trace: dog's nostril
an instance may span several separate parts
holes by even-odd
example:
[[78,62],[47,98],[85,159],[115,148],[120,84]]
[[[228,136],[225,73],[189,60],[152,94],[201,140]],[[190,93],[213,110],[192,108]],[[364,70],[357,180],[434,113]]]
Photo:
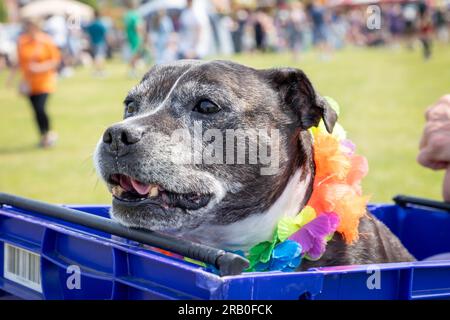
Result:
[[119,125],[121,126],[113,126],[107,129],[103,135],[102,139],[104,144],[108,146],[108,150],[114,152],[118,152],[120,155],[129,151],[127,147],[135,144],[140,141],[144,133],[143,129],[139,127],[133,127],[131,126],[127,127]]
[[127,145],[131,145],[136,143],[140,141],[143,134],[143,133],[141,130],[137,129],[125,129],[121,132],[120,137],[120,139],[123,144]]
[[110,131],[111,130],[107,130],[103,135],[103,142],[107,144],[111,144],[113,139],[111,134]]
[[123,143],[129,145],[127,144],[131,144],[129,140],[126,132],[124,131],[121,132],[121,136],[120,138]]

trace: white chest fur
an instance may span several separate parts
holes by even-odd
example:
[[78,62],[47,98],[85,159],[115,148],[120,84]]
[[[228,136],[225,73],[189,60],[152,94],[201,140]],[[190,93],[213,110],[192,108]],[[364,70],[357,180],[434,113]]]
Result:
[[253,215],[240,221],[227,225],[209,225],[201,226],[186,236],[202,243],[229,250],[240,250],[247,251],[254,245],[263,241],[270,240],[277,223],[283,216],[294,216],[299,212],[302,201],[304,199],[311,181],[311,176],[309,173],[306,178],[300,181],[300,178],[302,169],[298,169],[295,174],[291,177],[281,195],[269,209],[262,213]]

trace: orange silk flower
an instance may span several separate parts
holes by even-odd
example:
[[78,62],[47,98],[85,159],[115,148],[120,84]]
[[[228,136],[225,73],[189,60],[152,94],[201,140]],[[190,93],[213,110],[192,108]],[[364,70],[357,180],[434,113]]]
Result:
[[341,233],[348,244],[357,240],[359,235],[358,230],[360,220],[366,213],[366,206],[368,201],[368,197],[362,195],[361,186],[361,181],[368,171],[368,167],[367,160],[361,156],[346,152],[337,137],[322,130],[314,130],[313,133],[314,142],[313,146],[314,150],[314,159],[316,167],[316,171],[312,195],[308,203],[312,207],[319,213],[334,212],[340,217],[340,223],[336,231]]

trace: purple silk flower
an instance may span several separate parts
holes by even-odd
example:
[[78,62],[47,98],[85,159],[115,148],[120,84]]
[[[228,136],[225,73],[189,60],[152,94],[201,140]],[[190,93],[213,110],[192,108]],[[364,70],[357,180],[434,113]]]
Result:
[[324,213],[318,216],[313,220],[305,225],[299,230],[290,236],[289,239],[298,242],[302,247],[302,255],[306,255],[313,260],[320,258],[325,251],[326,247],[326,237],[336,231],[340,221],[339,216],[333,212],[328,213]]

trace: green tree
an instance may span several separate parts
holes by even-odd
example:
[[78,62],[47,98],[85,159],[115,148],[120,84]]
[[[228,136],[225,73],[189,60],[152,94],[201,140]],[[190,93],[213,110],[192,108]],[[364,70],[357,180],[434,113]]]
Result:
[[94,8],[95,9],[99,8],[98,7],[98,5],[97,0],[78,0],[78,1],[86,4]]
[[2,22],[6,22],[8,17],[8,13],[7,13],[5,5],[3,0],[0,0],[0,23]]

